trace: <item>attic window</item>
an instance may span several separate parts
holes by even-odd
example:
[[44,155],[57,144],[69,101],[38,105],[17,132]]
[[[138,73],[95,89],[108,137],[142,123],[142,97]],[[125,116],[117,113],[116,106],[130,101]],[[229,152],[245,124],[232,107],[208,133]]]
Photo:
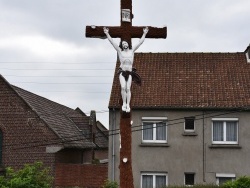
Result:
[[195,130],[195,124],[194,120],[195,122],[195,117],[185,117],[184,130],[186,132],[194,132]]

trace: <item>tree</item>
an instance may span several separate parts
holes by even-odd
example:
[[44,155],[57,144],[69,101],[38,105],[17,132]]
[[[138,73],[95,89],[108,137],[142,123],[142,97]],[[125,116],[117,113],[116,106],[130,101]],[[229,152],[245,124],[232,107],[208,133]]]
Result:
[[6,175],[4,176],[0,176],[0,188],[51,188],[53,179],[52,178],[49,174],[49,168],[44,167],[42,162],[36,162],[33,164],[26,164],[21,170],[15,171],[11,168],[10,167],[6,168]]

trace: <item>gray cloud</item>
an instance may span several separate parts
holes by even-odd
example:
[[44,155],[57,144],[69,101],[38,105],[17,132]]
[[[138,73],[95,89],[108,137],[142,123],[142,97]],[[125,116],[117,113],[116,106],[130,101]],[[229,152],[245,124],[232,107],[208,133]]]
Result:
[[[101,25],[114,26],[120,24],[120,1],[114,0],[108,0],[104,1],[96,0],[87,1],[77,0],[72,1],[64,0],[0,0],[0,73],[11,83],[55,101],[73,108],[80,107],[87,112],[93,109],[99,111],[108,109],[109,94],[114,73],[116,53],[107,40],[85,38],[85,25]],[[250,42],[249,12],[250,0],[168,0],[134,0],[133,7],[134,18],[133,25],[162,27],[167,24],[168,30],[168,39],[147,39],[138,51],[148,52],[231,52],[244,51]],[[108,127],[108,113],[99,113],[98,117]],[[84,84],[82,83],[108,83],[110,84]],[[134,38],[133,42],[139,40]]]

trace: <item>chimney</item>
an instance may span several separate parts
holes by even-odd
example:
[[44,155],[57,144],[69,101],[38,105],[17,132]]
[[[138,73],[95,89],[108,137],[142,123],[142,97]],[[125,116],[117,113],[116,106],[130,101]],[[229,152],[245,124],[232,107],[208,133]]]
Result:
[[[97,127],[96,123],[97,125],[96,120],[96,113],[93,109],[90,113],[90,120],[89,124],[91,125],[92,133],[93,134],[97,133],[96,132]],[[94,139],[93,140],[94,142]]]
[[245,51],[247,62],[250,63],[250,43],[249,45]]
[[[91,135],[92,141],[95,145],[96,143],[96,138],[95,140],[97,128],[96,117],[96,112],[92,110],[90,113],[89,122],[89,123],[91,130]],[[95,160],[95,150],[96,149],[92,148],[92,160]]]

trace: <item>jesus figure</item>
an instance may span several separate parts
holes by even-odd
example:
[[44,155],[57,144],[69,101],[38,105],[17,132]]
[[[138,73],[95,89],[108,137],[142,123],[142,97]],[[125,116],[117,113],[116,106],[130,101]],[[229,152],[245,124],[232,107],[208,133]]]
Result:
[[149,30],[148,27],[144,28],[143,30],[143,34],[139,42],[135,47],[131,49],[129,46],[128,42],[124,41],[121,42],[121,47],[119,47],[115,42],[114,44],[113,40],[109,34],[109,29],[105,27],[103,29],[108,39],[115,49],[117,51],[120,62],[120,67],[118,73],[119,73],[119,77],[121,88],[121,94],[123,102],[122,109],[122,111],[124,111],[128,113],[130,112],[131,89],[132,79],[133,77],[137,77],[137,81],[139,76],[135,71],[137,70],[132,67],[133,65],[134,57],[134,53],[144,41],[147,34]]

